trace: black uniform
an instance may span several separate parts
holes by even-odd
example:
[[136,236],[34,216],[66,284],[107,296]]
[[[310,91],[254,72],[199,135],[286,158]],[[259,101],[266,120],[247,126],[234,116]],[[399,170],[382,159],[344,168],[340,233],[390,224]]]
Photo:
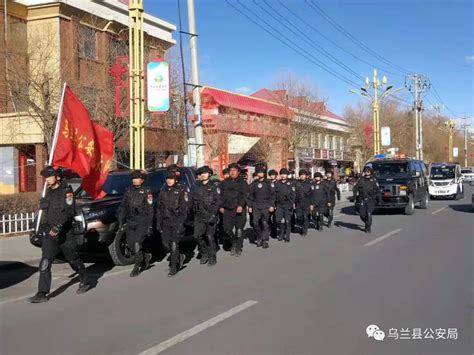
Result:
[[327,211],[327,206],[329,199],[329,190],[326,183],[322,181],[314,182],[311,187],[312,191],[312,196],[311,200],[312,200],[313,209],[312,216],[315,221],[316,225],[316,229],[321,230],[323,229],[323,216]]
[[176,184],[170,187],[166,186],[160,193],[157,205],[157,229],[160,231],[163,245],[171,252],[170,263],[170,275],[174,275],[178,271],[180,263],[181,263],[179,251],[179,243],[183,236],[185,231],[184,223],[186,221],[189,209],[189,198],[187,190]]
[[353,190],[353,194],[356,202],[356,209],[358,209],[361,220],[365,223],[365,228],[366,232],[370,232],[372,223],[372,214],[374,210],[376,201],[380,196],[380,190],[375,178],[371,177],[361,177],[354,186]]
[[[134,259],[135,267],[138,268],[142,265],[144,260],[143,243],[147,236],[151,236],[153,232],[154,204],[154,195],[152,190],[146,186],[143,185],[139,186],[131,186],[127,188],[117,213],[119,223],[124,226],[125,230],[128,247],[134,252]],[[147,258],[152,257],[148,253]]]
[[[45,197],[40,199],[40,208],[43,212],[39,231],[43,233],[42,244],[42,257],[39,267],[40,274],[38,288],[38,293],[49,294],[51,285],[51,267],[52,263],[60,250],[73,269],[78,273],[80,280],[80,287],[84,285],[88,285],[86,269],[77,252],[77,247],[76,238],[73,233],[72,222],[75,210],[75,200],[73,194],[72,189],[64,183],[61,183],[56,189],[48,188]],[[55,237],[49,235],[51,231],[58,233]]]
[[269,221],[270,217],[270,208],[275,206],[275,192],[274,185],[270,180],[263,178],[264,179],[259,179],[252,183],[249,192],[249,207],[252,208],[254,228],[257,236],[257,246],[261,246],[268,247],[270,231]]
[[327,179],[325,180],[325,184],[327,185],[329,196],[328,202],[330,203],[330,206],[328,206],[327,213],[325,214],[328,219],[328,227],[330,227],[332,223],[333,219],[333,211],[335,206],[336,196],[337,194],[337,200],[340,201],[341,195],[340,191],[335,180],[331,178],[332,179]]
[[311,212],[310,208],[312,191],[311,187],[312,185],[310,181],[308,180],[301,181],[301,180],[296,182],[296,223],[301,229],[301,235],[304,236],[306,235],[308,230]]
[[[237,256],[241,254],[243,243],[243,229],[246,223],[246,213],[245,209],[247,202],[249,188],[246,182],[241,178],[233,179],[229,177],[221,183],[221,207],[224,208],[223,219],[223,226],[225,234],[231,239],[232,246],[231,253]],[[243,210],[241,213],[237,213],[237,208],[241,206]],[[236,232],[233,232],[235,226]]]
[[201,263],[205,264],[205,261],[209,260],[211,265],[215,263],[216,257],[216,243],[214,239],[218,221],[217,213],[220,206],[220,187],[217,185],[209,181],[205,184],[198,180],[191,190],[191,205],[194,212],[194,236],[199,246],[201,254]]
[[278,225],[278,241],[283,239],[287,242],[290,242],[291,223],[294,207],[296,200],[296,188],[294,184],[288,180],[281,180],[276,182],[275,186],[276,200],[276,205],[275,218]]

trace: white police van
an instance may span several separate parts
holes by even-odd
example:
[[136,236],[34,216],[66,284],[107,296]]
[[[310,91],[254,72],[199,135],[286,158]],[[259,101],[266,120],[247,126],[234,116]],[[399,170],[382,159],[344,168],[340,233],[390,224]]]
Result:
[[429,194],[431,199],[439,197],[452,198],[458,200],[464,198],[463,179],[460,165],[456,163],[433,163],[430,167],[430,171]]

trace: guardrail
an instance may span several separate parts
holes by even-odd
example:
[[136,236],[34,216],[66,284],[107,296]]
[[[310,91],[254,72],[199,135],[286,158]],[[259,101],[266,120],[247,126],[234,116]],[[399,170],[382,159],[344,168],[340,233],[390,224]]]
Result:
[[34,225],[35,213],[33,212],[31,213],[9,214],[0,216],[0,235],[12,234],[17,233],[23,233],[31,231],[34,229]]

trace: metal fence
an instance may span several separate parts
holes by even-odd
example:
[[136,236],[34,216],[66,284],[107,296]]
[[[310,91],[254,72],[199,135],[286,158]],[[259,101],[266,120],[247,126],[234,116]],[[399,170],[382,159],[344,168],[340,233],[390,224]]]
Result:
[[34,225],[35,213],[22,213],[20,214],[12,214],[4,215],[0,216],[0,235],[10,234],[15,233],[28,232],[34,229]]

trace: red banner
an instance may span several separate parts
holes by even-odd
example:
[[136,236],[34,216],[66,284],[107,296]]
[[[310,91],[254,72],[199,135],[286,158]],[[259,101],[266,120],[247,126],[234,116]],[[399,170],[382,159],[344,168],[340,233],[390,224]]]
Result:
[[108,174],[113,156],[113,146],[112,133],[99,125],[92,122],[87,110],[82,103],[72,92],[69,87],[66,87],[64,98],[59,131],[52,165],[70,169],[74,171],[83,178],[81,185],[88,194],[93,198],[99,198],[103,196],[101,188]]

